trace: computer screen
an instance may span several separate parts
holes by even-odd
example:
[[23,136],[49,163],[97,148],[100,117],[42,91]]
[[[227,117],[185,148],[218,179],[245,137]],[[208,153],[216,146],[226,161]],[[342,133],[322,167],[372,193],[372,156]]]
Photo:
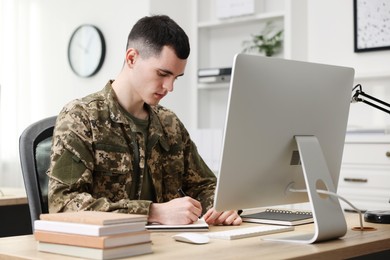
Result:
[[[302,193],[291,192],[290,189],[307,189],[309,185],[333,191],[337,188],[348,118],[354,73],[352,68],[243,54],[236,54],[233,62],[221,157],[214,205],[217,210],[244,209],[299,203],[317,199]],[[322,206],[315,214],[332,209]],[[307,136],[312,148],[304,148]],[[298,147],[299,142],[302,147]]]

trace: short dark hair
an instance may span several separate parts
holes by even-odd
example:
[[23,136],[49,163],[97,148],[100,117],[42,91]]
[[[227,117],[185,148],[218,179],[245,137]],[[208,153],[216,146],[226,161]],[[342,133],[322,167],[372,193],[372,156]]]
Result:
[[177,57],[181,59],[187,59],[190,52],[190,46],[188,37],[184,31],[176,22],[166,15],[155,15],[144,17],[137,21],[137,22],[133,27],[129,34],[126,49],[131,48],[136,48],[142,57],[158,56],[161,52],[163,47],[166,46],[173,48]]

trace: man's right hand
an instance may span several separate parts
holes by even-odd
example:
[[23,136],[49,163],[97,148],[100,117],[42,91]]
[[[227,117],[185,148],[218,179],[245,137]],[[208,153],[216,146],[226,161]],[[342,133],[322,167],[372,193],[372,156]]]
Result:
[[190,224],[197,221],[202,212],[202,207],[200,202],[190,197],[186,196],[187,197],[177,198],[165,203],[152,203],[150,209],[148,220],[149,223],[170,224],[174,225],[183,224]]

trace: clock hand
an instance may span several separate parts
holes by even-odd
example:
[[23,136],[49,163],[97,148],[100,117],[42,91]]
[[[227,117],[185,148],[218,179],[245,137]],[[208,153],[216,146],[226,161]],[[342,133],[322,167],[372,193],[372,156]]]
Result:
[[86,46],[87,53],[90,48],[90,44],[91,45],[93,41],[94,35],[91,35],[88,40],[87,47]]
[[87,48],[84,47],[81,43],[77,43],[77,46],[80,48],[86,53],[88,52]]

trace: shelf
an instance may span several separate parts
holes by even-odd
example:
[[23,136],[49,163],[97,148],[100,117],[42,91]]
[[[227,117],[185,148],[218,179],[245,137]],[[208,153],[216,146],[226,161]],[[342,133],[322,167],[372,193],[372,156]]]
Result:
[[228,27],[234,24],[241,24],[253,22],[258,21],[266,21],[271,20],[280,19],[284,18],[285,14],[282,10],[277,12],[273,12],[254,15],[248,16],[244,16],[232,18],[223,19],[219,20],[204,22],[199,22],[198,24],[198,28],[200,29],[204,28],[205,29],[209,28],[224,27]]
[[[367,133],[355,133],[347,132],[346,136],[345,143],[353,143],[358,144],[371,143],[375,144],[382,143],[390,143],[390,137],[389,130],[387,129],[379,129],[377,130],[378,132],[376,133],[371,133],[367,131]],[[380,130],[382,133],[379,132]]]
[[371,72],[364,72],[356,73],[355,78],[355,80],[368,80],[383,79],[390,78],[390,71],[373,71]]
[[198,89],[201,90],[228,90],[230,86],[230,83],[226,82],[227,83],[198,83]]

